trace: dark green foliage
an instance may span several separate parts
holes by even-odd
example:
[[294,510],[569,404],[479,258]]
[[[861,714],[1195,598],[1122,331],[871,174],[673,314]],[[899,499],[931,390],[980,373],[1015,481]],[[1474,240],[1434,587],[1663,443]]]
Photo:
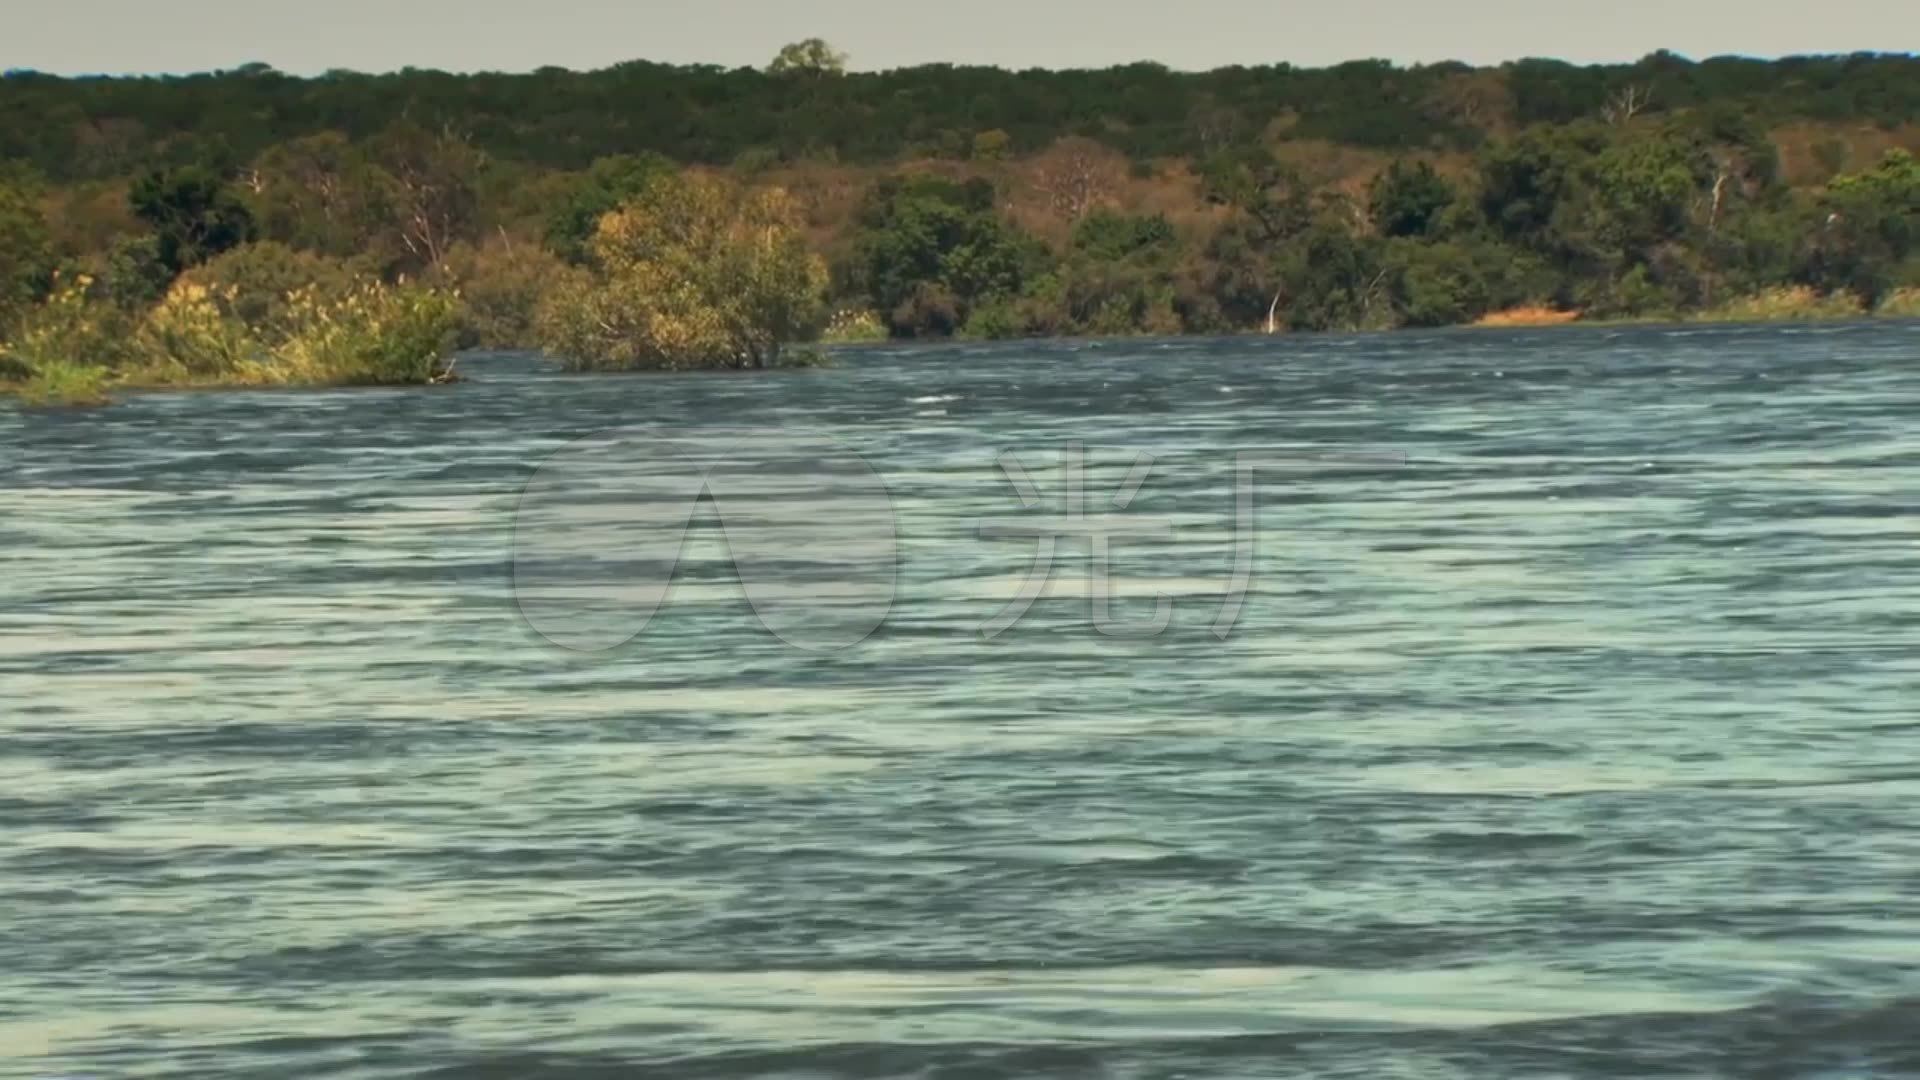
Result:
[[1259,234],[1269,242],[1284,240],[1304,231],[1313,216],[1314,189],[1299,171],[1279,161],[1265,146],[1249,146],[1218,154],[1201,164],[1202,192],[1211,203],[1232,207],[1253,221]]
[[1288,326],[1303,330],[1360,330],[1391,327],[1390,269],[1383,263],[1381,245],[1371,238],[1358,236],[1336,220],[1327,219],[1317,222],[1287,254],[1282,266],[1283,316]]
[[372,255],[384,266],[398,262],[403,251],[396,216],[399,195],[394,177],[372,161],[365,147],[336,132],[322,132],[274,146],[259,156],[250,171],[255,187],[251,198],[263,238],[337,257]]
[[256,229],[252,214],[229,185],[205,168],[189,166],[178,169],[150,172],[133,183],[128,199],[136,215],[153,228],[158,240],[158,259],[175,274],[254,238]]
[[369,141],[369,157],[391,179],[391,218],[410,268],[423,269],[438,265],[455,244],[472,239],[478,230],[479,216],[477,177],[487,164],[486,155],[449,126],[434,131],[408,120],[400,120]]
[[205,286],[214,294],[217,306],[270,339],[284,338],[294,330],[292,294],[309,289],[317,300],[330,303],[349,294],[365,276],[363,269],[345,261],[267,241],[239,246],[183,274],[181,282]]
[[601,217],[625,201],[639,194],[653,179],[675,173],[674,163],[658,154],[644,153],[637,155],[618,155],[597,160],[578,180],[571,193],[550,215],[546,227],[547,242],[552,251],[573,264],[584,264],[587,256],[586,246],[593,234]]
[[1871,305],[1892,287],[1914,283],[1920,269],[1914,262],[1920,258],[1920,158],[1895,150],[1869,171],[1838,177],[1827,187],[1822,206],[1827,215],[1815,232],[1803,273],[1806,279],[1821,289],[1847,289]]
[[160,237],[153,234],[118,237],[98,259],[95,288],[103,298],[129,311],[145,308],[155,303],[164,295],[175,276],[175,270],[162,258]]
[[1369,193],[1369,214],[1376,227],[1387,237],[1409,237],[1426,235],[1436,227],[1443,211],[1454,202],[1456,195],[1452,186],[1424,161],[1409,164],[1403,161],[1395,161],[1371,183]]
[[44,219],[36,203],[34,190],[23,183],[10,183],[0,178],[0,336],[4,334],[9,323],[20,310],[45,296],[52,284],[56,260]]
[[1493,293],[1471,251],[1457,245],[1445,243],[1431,244],[1402,239],[1390,242],[1383,257],[1389,276],[1391,301],[1403,325],[1429,327],[1469,323],[1493,307]]
[[863,293],[899,337],[951,333],[966,323],[974,307],[984,301],[1015,297],[1046,258],[1043,247],[1019,234],[994,211],[992,185],[978,180],[963,184],[930,177],[895,177],[884,180],[870,193],[860,215],[856,260],[845,275],[852,291]]
[[1172,245],[1175,238],[1172,226],[1163,215],[1143,216],[1128,216],[1104,210],[1097,210],[1081,221],[1075,228],[1071,243],[1075,252],[1102,259],[1121,259],[1143,252]]
[[[47,294],[56,266],[91,273],[94,293],[131,310],[155,301],[179,272],[240,248],[201,278],[280,293],[348,260],[365,272],[461,283],[465,342],[520,343],[544,297],[572,276],[604,214],[683,170],[716,166],[750,185],[790,176],[806,240],[833,257],[834,306],[884,323],[894,336],[1162,333],[1448,325],[1508,306],[1561,306],[1604,317],[1687,313],[1790,284],[1870,302],[1920,280],[1920,166],[1901,154],[1874,165],[1848,159],[1850,131],[1920,122],[1920,58],[1887,55],[1695,62],[1660,52],[1632,64],[1586,67],[1535,59],[1482,70],[1451,63],[1405,69],[1374,60],[1309,71],[1285,65],[1182,74],[1150,63],[1097,71],[1017,71],[938,65],[881,73],[847,73],[824,43],[801,42],[767,71],[631,63],[587,73],[330,75],[303,80],[260,69],[165,79],[61,79],[21,72],[0,77],[0,317]],[[1806,120],[1833,126],[1813,154],[1832,181],[1823,191],[1789,190],[1769,131]],[[1032,236],[1014,222],[1040,221],[1067,147],[1101,172]],[[1391,149],[1396,155],[1356,201],[1349,152],[1317,158],[1289,139]],[[931,168],[982,179],[890,174],[902,158],[943,158]],[[1176,205],[1189,169],[1208,207]],[[820,163],[886,163],[863,174]]]
[[1008,336],[1008,330],[1027,335],[1120,335],[1138,333],[1177,334],[1187,327],[1179,312],[1178,237],[1164,216],[1132,216],[1097,210],[1080,222],[1060,263],[1034,281],[1016,305],[989,310],[985,318],[968,321],[967,332],[984,336]]
[[[1283,64],[1183,74],[1148,63],[1100,70],[1014,71],[938,64],[890,71],[795,79],[752,70],[631,62],[596,71],[458,75],[415,69],[380,76],[337,71],[314,79],[237,71],[166,78],[70,79],[17,71],[0,78],[0,157],[30,161],[56,180],[123,175],[137,168],[197,162],[220,170],[253,160],[274,144],[333,130],[360,141],[408,117],[433,127],[454,121],[489,155],[577,171],[599,158],[650,150],[680,161],[725,165],[747,150],[768,147],[787,159],[815,156],[876,163],[949,142],[965,154],[979,132],[1002,131],[1014,152],[1030,151],[1071,134],[1095,134],[1132,159],[1211,152],[1252,139],[1273,117],[1292,116],[1294,136],[1385,148],[1474,147],[1486,140],[1492,110],[1526,125],[1598,119],[1627,88],[1647,95],[1646,116],[1733,102],[1766,127],[1797,120],[1891,125],[1920,119],[1920,58],[1901,54],[1801,57],[1776,61],[1718,58],[1696,63],[1660,53],[1634,64],[1585,67],[1535,59],[1479,71],[1448,63],[1408,68],[1367,60],[1313,71]],[[834,71],[831,50],[796,52],[783,67],[818,74]],[[1491,86],[1462,90],[1483,74]]]

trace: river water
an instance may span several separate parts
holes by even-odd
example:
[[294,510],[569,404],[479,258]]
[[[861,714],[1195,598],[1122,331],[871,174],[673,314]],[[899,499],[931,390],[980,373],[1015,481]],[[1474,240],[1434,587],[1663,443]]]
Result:
[[[1007,344],[846,350],[836,369],[760,376],[565,377],[524,356],[469,357],[469,383],[436,391],[151,394],[96,412],[0,415],[0,1073],[25,1076],[1304,1077],[1863,1077],[1920,1071],[1920,327],[1892,323],[1793,329],[1571,329],[1216,341]],[[673,589],[650,619],[590,575],[530,606],[522,550],[560,538],[618,547],[621,526],[526,525],[523,505],[548,464],[619,431],[653,449],[628,464],[635,485],[687,473],[673,446],[732,447],[782,482],[757,489],[738,469],[698,506]],[[816,563],[888,520],[885,621],[832,647],[771,631],[761,599],[858,624],[872,590],[837,608]],[[1084,534],[1060,538],[1049,584],[1020,617],[990,629],[1031,583],[1041,539],[997,536],[983,521],[1053,522],[1075,482],[1110,524],[1157,523],[1162,536],[1112,539],[1104,575]],[[827,444],[883,481],[886,516],[808,490]],[[734,572],[721,539],[758,505],[794,542]],[[1250,531],[1237,527],[1237,459],[1282,463],[1256,479]],[[1114,598],[1105,633],[1090,614],[1100,581]]]

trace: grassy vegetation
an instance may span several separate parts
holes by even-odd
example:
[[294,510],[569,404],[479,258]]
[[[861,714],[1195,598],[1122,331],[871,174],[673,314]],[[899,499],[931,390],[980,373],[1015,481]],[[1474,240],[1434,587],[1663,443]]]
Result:
[[1774,287],[1749,296],[1738,297],[1693,314],[1696,321],[1732,322],[1818,321],[1857,318],[1866,314],[1857,296],[1846,293],[1822,294],[1805,285]]
[[887,340],[889,335],[885,322],[875,312],[859,309],[841,309],[832,316],[822,334],[822,341],[829,344],[852,344],[877,342]]
[[311,286],[289,293],[271,317],[250,321],[234,312],[245,307],[237,288],[220,290],[182,278],[151,308],[134,314],[90,295],[91,281],[83,277],[66,284],[26,316],[10,340],[0,344],[0,388],[28,405],[101,404],[112,389],[369,385],[425,385],[448,380],[458,298],[446,290],[365,282],[327,299]]
[[108,404],[108,374],[105,369],[94,365],[77,364],[65,361],[49,361],[39,365],[23,380],[12,384],[0,383],[0,388],[9,389],[24,406],[40,408],[61,407],[94,407]]
[[1897,289],[1887,295],[1876,310],[1876,314],[1884,317],[1899,318],[1920,318],[1920,287]]
[[1530,327],[1562,325],[1578,320],[1581,314],[1576,311],[1566,311],[1539,305],[1530,305],[1489,312],[1476,320],[1472,325],[1479,327],[1499,328],[1506,327]]

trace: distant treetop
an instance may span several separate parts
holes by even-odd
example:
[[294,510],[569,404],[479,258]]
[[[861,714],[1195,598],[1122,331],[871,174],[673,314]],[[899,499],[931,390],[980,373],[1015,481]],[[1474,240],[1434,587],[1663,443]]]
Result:
[[847,55],[837,51],[822,39],[815,37],[784,46],[766,69],[772,75],[798,74],[835,75],[845,74]]

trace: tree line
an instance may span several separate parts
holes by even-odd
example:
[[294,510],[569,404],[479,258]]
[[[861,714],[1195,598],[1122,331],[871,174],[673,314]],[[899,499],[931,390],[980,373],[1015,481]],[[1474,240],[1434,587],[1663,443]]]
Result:
[[[1355,64],[1315,71],[1278,67],[1181,74],[1146,65],[1095,72],[1017,72],[939,67],[854,75],[824,42],[800,42],[759,72],[630,64],[600,72],[457,76],[428,72],[295,79],[263,68],[174,79],[62,79],[12,72],[0,85],[0,339],[83,279],[87,301],[132,315],[153,310],[185,282],[250,327],[269,327],[294,289],[340,296],[370,284],[409,282],[457,295],[460,345],[546,348],[588,366],[764,365],[793,358],[784,345],[813,338],[1215,333],[1453,325],[1527,305],[1603,319],[1906,311],[1920,282],[1920,164],[1920,59],[1880,56],[1690,62],[1661,53],[1633,65],[1586,68],[1535,60],[1486,69]],[[1791,184],[1782,166],[1782,133],[1813,121],[1820,178]]]
[[109,178],[155,164],[241,168],[278,143],[329,132],[364,141],[403,121],[461,130],[481,152],[545,168],[577,170],[604,156],[651,151],[684,162],[725,166],[745,153],[873,164],[929,156],[966,157],[989,132],[1014,154],[1033,153],[1068,135],[1097,138],[1133,160],[1203,156],[1222,147],[1269,135],[1393,150],[1474,149],[1494,136],[1535,125],[1730,107],[1766,128],[1791,123],[1898,125],[1920,119],[1920,57],[1898,54],[1690,60],[1662,51],[1631,64],[1583,66],[1536,58],[1483,69],[1452,63],[1404,67],[1369,59],[1315,70],[1282,64],[1187,73],[1148,63],[1097,70],[1046,71],[935,65],[853,74],[824,42],[802,43],[762,70],[631,62],[587,73],[548,67],[528,74],[460,74],[410,69],[385,75],[339,71],[302,79],[256,64],[221,72],[156,78],[66,78],[15,70],[0,78],[0,157],[25,162],[55,181]]

